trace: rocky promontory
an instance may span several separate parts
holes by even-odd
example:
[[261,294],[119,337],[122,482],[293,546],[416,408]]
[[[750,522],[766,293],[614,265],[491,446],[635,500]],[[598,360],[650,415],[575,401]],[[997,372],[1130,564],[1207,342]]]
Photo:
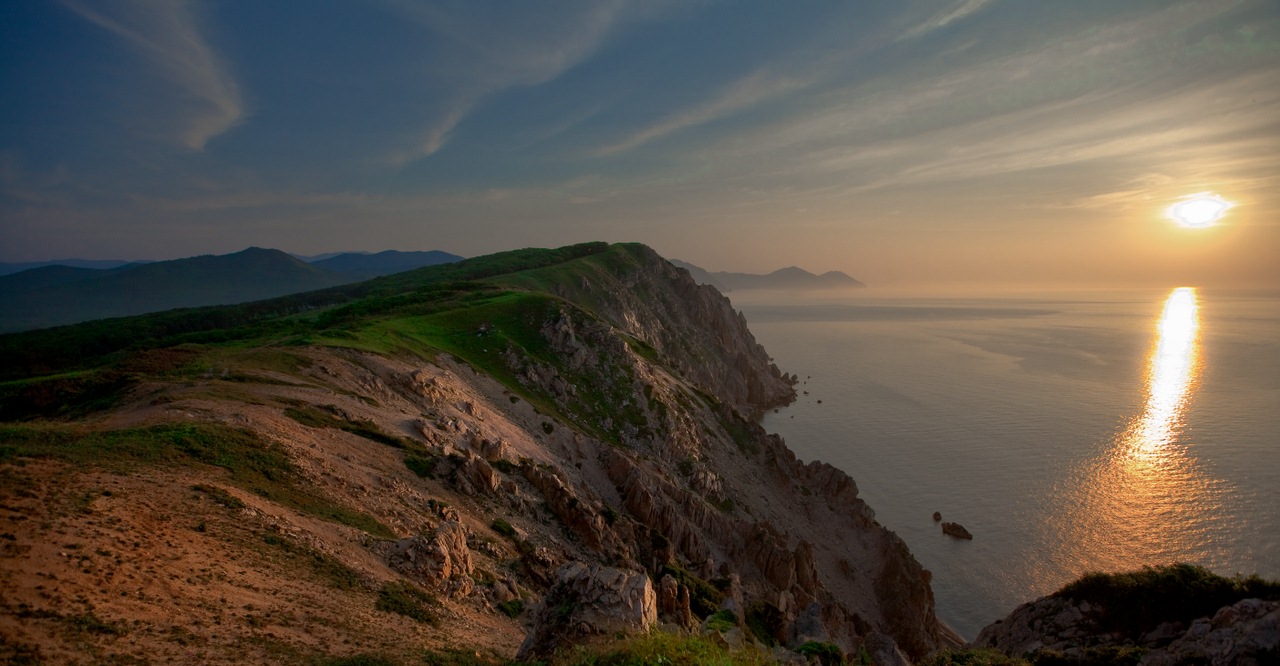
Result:
[[[826,464],[802,461],[756,422],[763,410],[794,400],[795,379],[775,367],[726,298],[640,245],[589,244],[556,250],[525,250],[414,271],[342,291],[230,308],[93,323],[58,330],[37,341],[0,338],[0,354],[21,355],[29,374],[4,388],[0,499],[5,513],[1,634],[10,653],[57,662],[198,658],[207,663],[307,663],[347,657],[413,664],[423,650],[540,659],[574,645],[658,626],[687,631],[710,625],[725,640],[790,659],[819,650],[905,664],[955,640],[935,618],[930,577],[895,534],[878,524],[851,477]],[[60,350],[58,357],[36,358],[40,345]]]

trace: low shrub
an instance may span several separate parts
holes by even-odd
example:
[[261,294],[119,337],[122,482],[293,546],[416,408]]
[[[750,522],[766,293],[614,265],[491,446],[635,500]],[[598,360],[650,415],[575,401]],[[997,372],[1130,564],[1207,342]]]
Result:
[[832,643],[813,641],[808,641],[796,648],[795,652],[811,660],[816,658],[823,666],[840,666],[844,661],[844,655],[840,647]]
[[917,666],[1030,666],[1027,660],[1010,657],[997,650],[989,648],[980,649],[944,649],[930,655],[921,661],[917,662]]
[[435,605],[436,601],[433,596],[408,583],[397,581],[385,583],[380,590],[375,606],[377,610],[399,614],[423,623],[434,624],[437,619],[429,607]]
[[1268,581],[1255,576],[1247,578],[1225,578],[1196,565],[1180,563],[1157,567],[1146,567],[1137,571],[1113,574],[1091,573],[1061,588],[1054,596],[1088,602],[1100,609],[1096,617],[1101,632],[1120,632],[1130,638],[1135,638],[1167,621],[1186,622],[1201,617],[1213,615],[1218,609],[1246,598],[1280,600],[1280,582]]

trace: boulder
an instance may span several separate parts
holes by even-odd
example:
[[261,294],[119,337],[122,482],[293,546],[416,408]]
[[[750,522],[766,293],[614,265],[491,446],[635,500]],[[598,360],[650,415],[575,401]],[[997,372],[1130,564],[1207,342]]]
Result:
[[944,533],[955,538],[969,540],[973,539],[973,535],[968,530],[958,523],[950,522],[943,522],[941,528]]
[[596,635],[621,635],[647,632],[657,624],[658,600],[653,584],[646,573],[625,571],[613,568],[570,561],[557,570],[555,581],[535,614],[531,630],[516,655],[518,662],[549,656],[560,648],[569,646]]

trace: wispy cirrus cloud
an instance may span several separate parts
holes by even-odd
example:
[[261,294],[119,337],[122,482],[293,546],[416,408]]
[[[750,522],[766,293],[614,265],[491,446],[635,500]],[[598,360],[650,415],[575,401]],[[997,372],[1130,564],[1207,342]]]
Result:
[[208,141],[232,128],[245,117],[245,105],[239,86],[226,64],[206,39],[201,19],[201,7],[197,0],[123,0],[118,2],[89,4],[80,0],[61,0],[63,5],[85,20],[117,36],[140,55],[168,81],[182,92],[182,98],[172,122],[175,138],[183,145],[195,151],[203,150]]
[[620,141],[600,148],[597,153],[600,157],[621,153],[686,128],[707,123],[728,114],[748,108],[757,104],[803,87],[807,83],[799,78],[775,75],[767,72],[758,71],[727,86],[709,99],[690,108],[684,109],[630,135]]
[[994,0],[962,0],[948,10],[934,15],[925,21],[914,26],[903,33],[898,39],[901,40],[914,38],[935,30],[941,29],[954,22],[962,19],[979,11]]
[[383,5],[421,27],[432,36],[437,61],[448,64],[434,71],[435,83],[444,93],[444,100],[431,112],[419,137],[409,149],[393,160],[402,163],[430,156],[446,146],[452,133],[482,100],[510,88],[548,83],[597,52],[615,30],[628,21],[641,20],[662,12],[665,3],[629,3],[621,0],[581,3],[426,3],[415,0],[382,0]]

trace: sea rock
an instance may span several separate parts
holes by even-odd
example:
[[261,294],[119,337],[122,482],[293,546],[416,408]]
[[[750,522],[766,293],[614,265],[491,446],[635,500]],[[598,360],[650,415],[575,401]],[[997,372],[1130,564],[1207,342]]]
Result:
[[548,656],[557,650],[595,635],[610,635],[642,633],[648,631],[658,622],[658,599],[651,581],[646,573],[625,571],[613,568],[573,561],[562,566],[556,574],[556,579],[535,615],[532,628],[516,655],[516,660],[523,661]]
[[938,522],[941,521],[942,517],[941,513],[936,511],[932,514],[932,518],[934,522]]
[[950,522],[943,522],[941,526],[944,533],[955,538],[969,540],[973,539],[973,535],[968,530],[958,523]]

